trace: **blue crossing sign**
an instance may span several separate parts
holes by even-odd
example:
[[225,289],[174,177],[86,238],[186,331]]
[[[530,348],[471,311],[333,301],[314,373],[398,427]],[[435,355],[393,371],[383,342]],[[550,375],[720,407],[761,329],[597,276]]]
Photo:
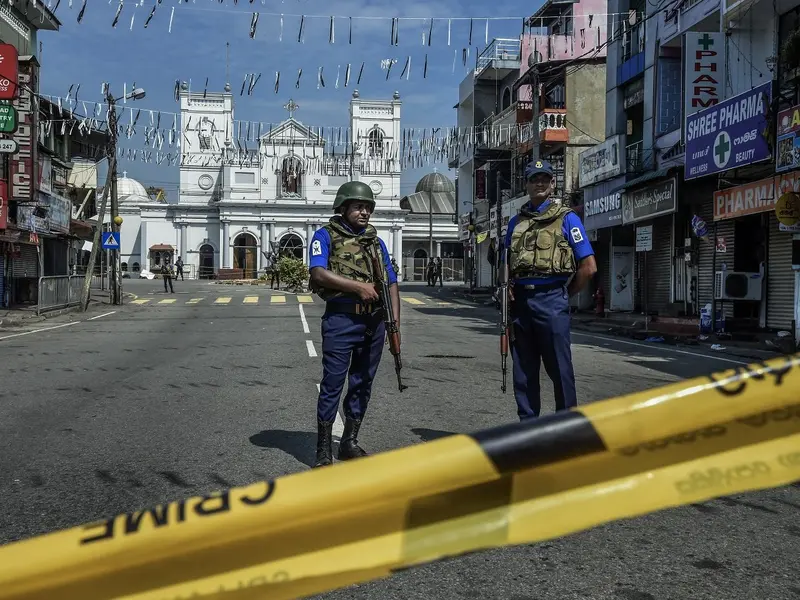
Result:
[[120,250],[120,243],[119,232],[102,232],[102,248],[105,250]]

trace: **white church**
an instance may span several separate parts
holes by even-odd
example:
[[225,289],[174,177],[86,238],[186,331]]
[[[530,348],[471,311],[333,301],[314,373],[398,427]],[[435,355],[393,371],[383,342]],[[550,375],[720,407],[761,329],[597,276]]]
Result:
[[[143,185],[124,176],[118,179],[119,214],[123,219],[120,251],[123,270],[135,277],[140,270],[156,271],[165,259],[173,262],[182,256],[187,277],[234,277],[255,278],[265,265],[267,252],[286,251],[307,262],[307,246],[315,230],[329,222],[337,188],[349,179],[368,182],[378,200],[371,222],[398,263],[403,255],[403,231],[408,211],[401,208],[399,147],[401,104],[398,92],[387,101],[361,99],[356,89],[350,102],[350,126],[358,141],[354,158],[324,152],[326,144],[316,129],[305,126],[293,116],[300,107],[291,100],[285,107],[290,118],[261,136],[251,164],[238,158],[224,159],[235,154],[233,96],[228,85],[224,93],[190,92],[184,83],[180,91],[182,159],[180,169],[180,190],[177,201],[157,202],[149,198]],[[437,229],[438,240],[457,240],[457,225]],[[427,236],[420,231],[420,245]]]

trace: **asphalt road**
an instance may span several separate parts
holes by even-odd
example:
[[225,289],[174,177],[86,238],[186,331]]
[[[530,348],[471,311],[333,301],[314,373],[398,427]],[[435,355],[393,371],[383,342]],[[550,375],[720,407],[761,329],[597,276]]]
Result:
[[[308,469],[314,457],[316,385],[321,375],[319,321],[323,307],[318,299],[276,294],[262,288],[177,282],[175,294],[165,295],[159,281],[125,281],[126,289],[139,299],[122,307],[97,307],[85,315],[68,315],[18,329],[0,329],[0,351],[5,375],[0,400],[0,543],[8,542],[180,498]],[[708,502],[603,526],[551,542],[475,554],[413,569],[382,580],[319,596],[332,599],[494,598],[508,600],[790,599],[800,597],[800,486],[796,485]],[[458,304],[440,290],[408,286],[403,305],[403,351],[407,392],[397,394],[390,355],[386,351],[360,438],[367,451],[378,452],[515,420],[513,395],[501,395],[495,310]],[[743,358],[653,345],[575,332],[573,349],[580,400],[590,402],[744,364]],[[543,396],[550,399],[553,390],[543,372]]]

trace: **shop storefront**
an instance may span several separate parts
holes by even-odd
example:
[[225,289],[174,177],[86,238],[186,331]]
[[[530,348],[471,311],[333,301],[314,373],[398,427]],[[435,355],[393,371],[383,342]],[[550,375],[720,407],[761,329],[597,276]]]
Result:
[[[715,192],[713,206],[714,227],[710,231],[709,256],[700,264],[711,263],[704,269],[710,282],[713,270],[722,285],[719,302],[726,307],[725,318],[750,319],[754,325],[774,330],[791,331],[796,317],[796,273],[793,269],[792,255],[794,236],[800,229],[792,220],[791,215],[783,215],[784,224],[779,222],[777,205],[793,204],[789,199],[781,201],[781,197],[800,191],[800,171],[795,171]],[[707,297],[711,303],[711,286],[709,282]],[[740,285],[740,281],[747,281],[748,285]]]
[[673,268],[675,217],[677,206],[677,178],[672,178],[658,180],[624,190],[622,197],[622,220],[624,225],[633,225],[635,230],[635,289],[634,304],[641,310],[647,309],[648,313],[670,314],[673,300]]
[[625,177],[619,177],[588,187],[583,190],[584,196],[584,226],[590,236],[596,235],[596,239],[592,243],[597,263],[597,272],[595,288],[602,287],[605,296],[610,310],[632,310],[632,307],[619,309],[613,301],[614,297],[611,292],[612,288],[616,283],[616,278],[612,275],[613,237],[613,228],[622,224],[622,193],[620,189],[625,183]]

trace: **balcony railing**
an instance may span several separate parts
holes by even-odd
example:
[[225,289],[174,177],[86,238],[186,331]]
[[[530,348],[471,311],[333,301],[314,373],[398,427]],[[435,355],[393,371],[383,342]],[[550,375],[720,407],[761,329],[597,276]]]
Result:
[[565,143],[569,142],[569,132],[567,126],[567,111],[564,109],[544,109],[539,116],[539,127],[540,141],[547,143]]
[[574,35],[558,35],[536,34],[526,35],[522,41],[522,55],[520,69],[521,75],[528,71],[531,65],[531,55],[535,52],[534,59],[541,64],[553,61],[577,60],[585,57],[590,44],[600,46],[596,53],[592,53],[592,58],[601,58],[606,56],[606,37],[605,26],[600,30],[600,39],[596,39],[595,28],[590,31],[584,31],[583,38],[578,30]]
[[477,144],[486,148],[497,149],[503,148],[517,142],[521,136],[520,130],[526,127],[530,128],[530,123],[532,115],[532,103],[528,101],[517,101],[496,115],[489,115],[479,126],[476,133]]
[[494,61],[520,61],[520,45],[519,40],[515,39],[499,38],[493,40],[483,51],[478,57],[475,72],[475,77],[479,76],[483,71],[491,66]]
[[642,140],[626,146],[626,166],[628,174],[634,174],[646,172],[654,168],[654,153],[652,149],[645,149]]

